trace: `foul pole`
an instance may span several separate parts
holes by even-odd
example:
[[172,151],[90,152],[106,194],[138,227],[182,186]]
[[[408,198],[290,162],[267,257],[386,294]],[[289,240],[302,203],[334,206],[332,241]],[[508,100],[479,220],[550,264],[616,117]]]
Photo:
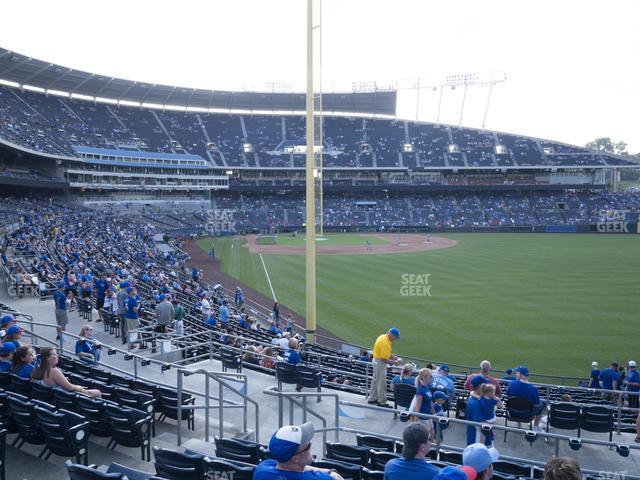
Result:
[[308,343],[315,344],[316,322],[316,230],[315,193],[315,182],[314,173],[315,167],[314,144],[314,106],[313,77],[313,0],[307,0],[307,63],[306,78],[307,82],[306,97],[306,243],[306,335]]

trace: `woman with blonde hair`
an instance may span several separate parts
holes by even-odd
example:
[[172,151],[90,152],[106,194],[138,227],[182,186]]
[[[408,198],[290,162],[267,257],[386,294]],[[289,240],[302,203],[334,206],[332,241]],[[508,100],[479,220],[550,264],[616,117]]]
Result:
[[41,385],[53,387],[57,387],[70,392],[75,392],[87,395],[96,398],[101,398],[101,392],[96,389],[87,389],[81,386],[70,383],[59,368],[57,368],[59,357],[56,349],[52,347],[43,347],[40,351],[41,361],[40,365],[33,370],[31,374],[32,381]]
[[[423,368],[418,373],[418,375],[415,380],[416,392],[415,396],[410,407],[410,413],[416,413],[433,415],[434,413],[432,398],[431,388],[430,388],[432,380],[432,371],[427,368]],[[412,420],[416,421],[419,420],[427,421],[427,419],[420,419],[417,417],[412,415]]]
[[82,360],[91,363],[95,363],[100,360],[101,349],[101,345],[93,336],[93,327],[89,325],[84,325],[79,332],[80,339],[77,340],[75,348],[76,355]]

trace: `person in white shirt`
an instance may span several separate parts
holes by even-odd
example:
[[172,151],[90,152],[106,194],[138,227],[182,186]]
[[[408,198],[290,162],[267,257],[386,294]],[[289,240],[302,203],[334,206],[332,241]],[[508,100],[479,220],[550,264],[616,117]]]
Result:
[[209,301],[205,295],[202,299],[201,304],[201,309],[203,317],[203,322],[205,322],[206,323],[210,316],[212,312],[211,306]]

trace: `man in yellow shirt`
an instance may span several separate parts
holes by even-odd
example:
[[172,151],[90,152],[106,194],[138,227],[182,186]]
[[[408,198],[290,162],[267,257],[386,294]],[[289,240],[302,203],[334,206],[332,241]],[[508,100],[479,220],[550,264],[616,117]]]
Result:
[[379,336],[374,343],[373,354],[373,376],[368,397],[368,404],[377,404],[380,406],[388,406],[386,402],[386,386],[387,366],[401,363],[403,360],[392,353],[392,343],[396,340],[400,339],[400,331],[396,328],[391,328],[388,332]]

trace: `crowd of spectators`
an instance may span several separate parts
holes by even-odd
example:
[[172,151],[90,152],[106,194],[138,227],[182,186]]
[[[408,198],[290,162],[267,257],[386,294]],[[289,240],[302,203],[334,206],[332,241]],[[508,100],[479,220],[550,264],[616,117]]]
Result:
[[[257,115],[186,113],[95,103],[1,86],[0,91],[0,137],[24,147],[42,152],[74,157],[74,145],[168,153],[195,153],[219,166],[269,167],[286,168],[304,166],[304,154],[279,147],[287,145],[303,145],[306,137],[304,117],[287,115]],[[513,135],[439,125],[390,120],[326,116],[323,121],[323,131],[326,154],[323,161],[325,167],[377,168],[392,167],[479,167],[575,165],[580,166],[626,164],[625,160],[575,147]]]

